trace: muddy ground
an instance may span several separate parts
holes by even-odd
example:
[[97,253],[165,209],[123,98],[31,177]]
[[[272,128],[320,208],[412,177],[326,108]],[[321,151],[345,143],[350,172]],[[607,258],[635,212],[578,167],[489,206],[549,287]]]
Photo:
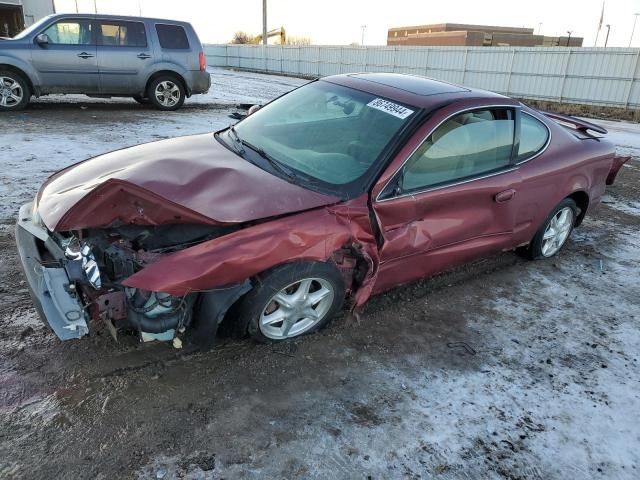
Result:
[[[602,206],[576,231],[562,255],[548,261],[528,262],[511,252],[497,255],[461,269],[372,299],[358,320],[343,314],[324,331],[292,343],[269,347],[246,340],[221,339],[215,351],[176,350],[167,344],[139,344],[133,336],[121,335],[117,344],[101,325],[93,325],[91,337],[62,344],[39,320],[30,302],[14,244],[12,215],[0,219],[0,478],[58,479],[111,478],[288,478],[387,479],[391,478],[632,479],[640,475],[640,333],[640,162],[635,158],[621,173]],[[153,122],[159,135],[172,134],[181,117],[193,123],[202,118],[203,128],[226,121],[230,106],[198,104],[171,118],[124,101],[90,105],[85,111],[73,103],[42,103],[11,119],[13,126],[43,139],[51,132],[70,140],[56,148],[81,157],[74,136],[93,121],[96,138],[105,132],[135,132],[139,124]],[[16,149],[0,175],[14,203],[29,200],[31,182],[11,191],[22,153]],[[48,168],[46,142],[32,152],[44,177]]]

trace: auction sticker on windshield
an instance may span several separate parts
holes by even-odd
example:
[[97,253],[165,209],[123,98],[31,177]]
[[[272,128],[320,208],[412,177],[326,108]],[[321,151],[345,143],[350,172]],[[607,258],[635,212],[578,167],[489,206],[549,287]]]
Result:
[[380,98],[376,98],[367,104],[367,106],[387,113],[397,117],[401,119],[405,119],[415,112],[414,111],[403,106]]

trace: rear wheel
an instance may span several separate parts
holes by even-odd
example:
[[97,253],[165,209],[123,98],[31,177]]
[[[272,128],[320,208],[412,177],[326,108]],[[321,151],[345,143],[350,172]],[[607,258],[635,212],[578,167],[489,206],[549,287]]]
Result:
[[12,71],[0,70],[0,111],[15,111],[24,109],[30,100],[31,92],[28,83],[23,76]]
[[345,291],[344,282],[340,273],[333,265],[319,262],[301,262],[282,265],[268,272],[260,278],[260,284],[255,287],[243,298],[239,311],[239,320],[241,325],[247,325],[247,332],[255,339],[266,344],[287,340],[316,331],[328,324],[341,308],[344,300]]
[[530,245],[528,252],[528,256],[532,259],[546,258],[554,256],[562,249],[569,237],[574,227],[578,214],[578,208],[575,202],[571,198],[566,198],[552,211],[534,237]]
[[147,97],[152,105],[158,109],[166,111],[173,111],[178,109],[184,104],[186,93],[181,81],[172,76],[166,75],[161,75],[152,81],[149,86],[147,93]]

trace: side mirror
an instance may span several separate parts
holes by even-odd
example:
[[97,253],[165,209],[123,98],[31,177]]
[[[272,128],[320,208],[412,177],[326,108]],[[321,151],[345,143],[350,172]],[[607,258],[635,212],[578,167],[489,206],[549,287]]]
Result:
[[47,34],[46,34],[43,33],[36,36],[36,43],[41,46],[47,45],[50,43],[50,39]]
[[250,107],[248,111],[247,116],[249,116],[256,112],[257,111],[261,108],[261,105],[254,105]]

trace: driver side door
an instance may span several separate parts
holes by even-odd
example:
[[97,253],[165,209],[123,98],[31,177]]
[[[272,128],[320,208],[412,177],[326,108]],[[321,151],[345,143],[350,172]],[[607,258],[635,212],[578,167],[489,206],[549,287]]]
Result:
[[99,89],[99,81],[97,61],[97,50],[92,19],[75,18],[61,19],[45,28],[40,34],[46,35],[48,43],[39,43],[35,40],[32,48],[32,63],[40,78],[43,93],[97,93]]
[[382,244],[380,248],[380,268],[375,291],[382,291],[397,285],[426,277],[494,251],[510,247],[513,239],[521,177],[514,160],[513,152],[517,151],[516,120],[518,112],[516,107],[482,107],[452,114],[440,122],[436,128],[420,132],[416,148],[408,154],[401,166],[392,172],[385,184],[374,190],[373,208],[379,225]]

